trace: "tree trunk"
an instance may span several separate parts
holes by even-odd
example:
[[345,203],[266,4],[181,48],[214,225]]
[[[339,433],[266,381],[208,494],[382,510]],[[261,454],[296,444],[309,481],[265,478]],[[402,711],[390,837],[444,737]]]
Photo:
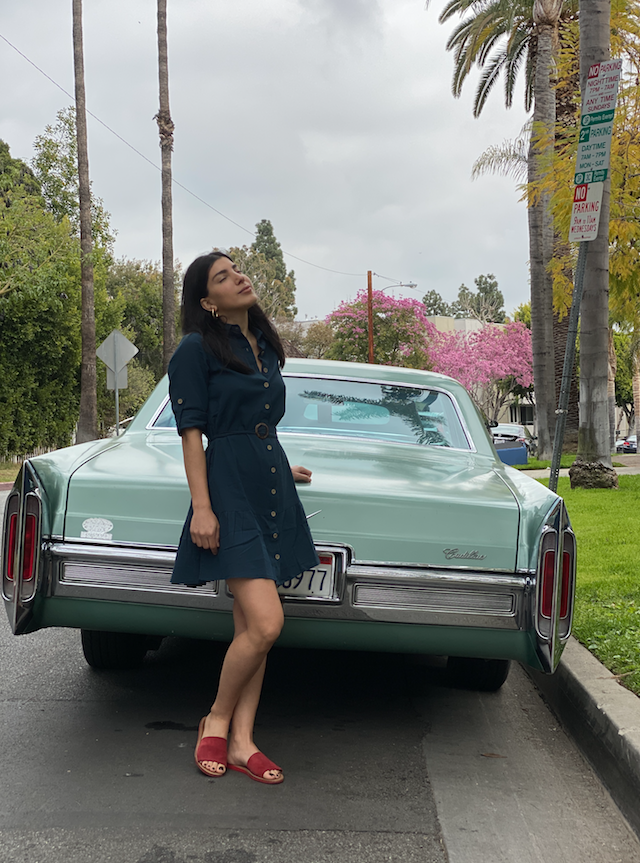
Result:
[[167,31],[166,18],[166,0],[158,0],[157,7],[158,58],[159,74],[159,110],[156,116],[160,138],[162,173],[162,245],[163,277],[163,369],[166,373],[169,361],[175,349],[175,299],[172,214],[172,178],[171,167],[174,125],[171,118],[169,104]]
[[[580,348],[580,423],[577,461],[570,474],[572,486],[593,486],[597,483],[603,487],[617,487],[617,477],[612,468],[609,434],[608,379],[609,319],[608,299],[609,291],[609,252],[608,248],[610,180],[604,186],[597,239],[588,243],[584,281],[584,292],[581,311]],[[580,0],[579,9],[580,31],[580,70],[581,90],[584,94],[589,67],[593,64],[609,58],[610,30],[610,0]]]
[[636,435],[640,434],[640,363],[638,359],[634,359],[634,371],[632,381],[632,385],[634,405],[634,432]]
[[73,0],[73,34],[76,116],[77,148],[79,185],[81,264],[81,340],[82,344],[81,355],[80,406],[77,434],[77,443],[97,439],[96,355],[93,270],[92,261],[92,234],[85,95],[82,20],[82,0]]
[[617,368],[617,361],[612,328],[609,332],[608,359],[608,382],[607,393],[608,405],[609,427],[609,453],[615,452],[616,427],[615,379]]
[[[553,300],[552,281],[549,266],[553,252],[553,221],[550,212],[548,195],[537,195],[528,208],[531,282],[531,317],[534,383],[539,459],[551,459],[555,421],[555,379],[553,325]],[[537,45],[534,90],[535,105],[528,163],[529,181],[534,182],[543,175],[542,159],[553,146],[553,132],[555,121],[555,91],[552,84],[554,27],[549,23],[537,23]],[[541,136],[545,139],[543,151],[541,148]]]

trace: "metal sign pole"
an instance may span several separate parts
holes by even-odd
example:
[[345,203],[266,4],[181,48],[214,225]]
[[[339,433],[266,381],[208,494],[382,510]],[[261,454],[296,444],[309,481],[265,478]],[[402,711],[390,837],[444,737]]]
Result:
[[556,411],[556,422],[552,460],[549,482],[549,489],[556,492],[557,488],[569,401],[571,377],[575,359],[575,350],[582,295],[583,291],[585,268],[588,245],[587,240],[580,243],[575,275],[575,282],[565,352],[562,379],[558,407]]
[[114,338],[114,368],[116,369],[115,374],[115,401],[116,423],[116,437],[119,437],[120,426],[119,421],[119,400],[118,377],[119,366],[118,365],[118,340]]

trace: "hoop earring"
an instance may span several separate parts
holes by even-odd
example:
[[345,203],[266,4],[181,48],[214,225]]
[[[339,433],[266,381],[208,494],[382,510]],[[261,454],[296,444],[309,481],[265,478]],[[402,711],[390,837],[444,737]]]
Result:
[[214,319],[217,319],[219,316],[216,308],[214,308],[211,310],[211,314]]

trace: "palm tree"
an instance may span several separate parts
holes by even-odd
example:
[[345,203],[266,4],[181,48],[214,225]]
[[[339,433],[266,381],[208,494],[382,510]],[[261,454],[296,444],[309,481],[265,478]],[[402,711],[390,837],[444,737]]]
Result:
[[172,203],[172,171],[171,166],[174,125],[171,118],[169,106],[167,29],[166,18],[166,0],[158,0],[157,7],[158,58],[159,74],[159,110],[156,116],[160,139],[162,170],[162,248],[163,270],[163,369],[166,373],[169,361],[175,349],[175,294],[173,248]]
[[76,441],[81,442],[95,439],[97,435],[96,358],[93,272],[92,259],[93,244],[92,239],[90,186],[89,177],[84,72],[82,17],[82,0],[73,0],[73,34],[77,148],[79,183],[81,263],[81,344],[80,409]]
[[[474,101],[474,116],[479,116],[489,93],[500,78],[504,78],[506,107],[511,107],[517,76],[524,65],[525,72],[525,108],[534,108],[527,160],[527,174],[530,184],[540,180],[551,161],[555,131],[554,50],[557,39],[558,24],[563,8],[570,11],[573,7],[572,0],[450,0],[439,18],[442,24],[454,16],[472,13],[458,25],[447,42],[447,48],[454,51],[453,94],[458,96],[466,78],[475,65],[483,70]],[[552,281],[549,266],[553,252],[553,224],[547,194],[538,194],[530,197],[528,210],[531,280],[532,339],[539,449],[542,458],[550,457],[555,411]]]

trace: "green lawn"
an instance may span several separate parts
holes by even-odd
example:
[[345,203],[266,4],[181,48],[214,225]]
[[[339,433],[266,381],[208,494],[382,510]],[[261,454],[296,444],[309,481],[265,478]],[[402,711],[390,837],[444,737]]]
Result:
[[13,482],[17,475],[21,465],[18,463],[0,461],[0,482]]
[[640,475],[619,476],[619,491],[571,489],[568,478],[560,478],[558,492],[564,499],[577,537],[578,553],[576,606],[573,631],[575,636],[615,674],[625,686],[640,696],[640,534],[636,522],[638,505],[640,501]]
[[[529,470],[549,468],[551,465],[551,460],[539,460],[530,456],[527,465],[515,465],[515,467],[520,470]],[[560,466],[562,468],[570,468],[574,462],[576,458],[575,454],[562,454]]]

